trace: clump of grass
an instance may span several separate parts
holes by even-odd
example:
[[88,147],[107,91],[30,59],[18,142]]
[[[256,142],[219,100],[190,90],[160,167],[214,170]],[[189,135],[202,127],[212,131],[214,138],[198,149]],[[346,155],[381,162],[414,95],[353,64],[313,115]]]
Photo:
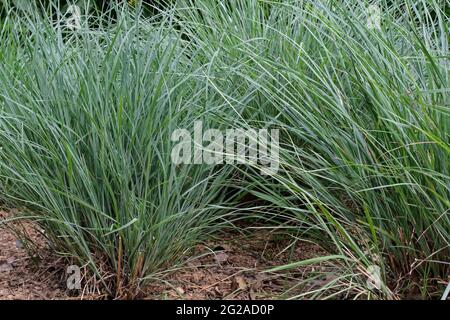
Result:
[[[216,169],[209,166],[175,166],[170,159],[172,144],[170,137],[175,128],[188,128],[203,112],[205,84],[196,78],[197,63],[189,61],[184,51],[186,46],[167,17],[159,17],[155,23],[122,7],[114,23],[104,19],[100,27],[94,30],[86,27],[68,32],[60,22],[55,26],[38,16],[11,15],[2,23],[0,31],[0,141],[0,181],[1,195],[10,205],[23,208],[27,218],[32,218],[44,229],[53,248],[77,263],[88,266],[103,284],[109,295],[119,297],[134,293],[142,278],[149,277],[156,271],[182,258],[184,251],[213,231],[224,211],[219,209],[226,195],[221,191],[231,168]],[[201,119],[207,124],[207,117]]]
[[[180,22],[200,47],[205,47],[205,61],[214,61],[213,70],[234,69],[234,75],[225,79],[217,78],[214,86],[225,93],[232,86],[248,97],[245,106],[233,105],[233,110],[238,110],[237,118],[245,118],[239,125],[274,126],[281,128],[281,169],[270,179],[259,176],[255,170],[249,170],[247,190],[270,204],[266,210],[281,217],[289,216],[294,238],[307,238],[322,244],[332,255],[336,267],[328,273],[328,281],[322,287],[307,290],[301,297],[382,297],[393,298],[410,294],[426,297],[441,294],[449,271],[450,193],[449,165],[450,160],[448,44],[449,22],[443,1],[379,2],[381,29],[367,27],[368,1],[285,1],[275,2],[235,0],[213,6],[209,1],[195,1],[195,9],[185,0]],[[383,284],[380,290],[369,288],[366,283],[374,266],[380,267]],[[320,258],[309,263],[324,261]],[[296,267],[296,262],[286,267]]]

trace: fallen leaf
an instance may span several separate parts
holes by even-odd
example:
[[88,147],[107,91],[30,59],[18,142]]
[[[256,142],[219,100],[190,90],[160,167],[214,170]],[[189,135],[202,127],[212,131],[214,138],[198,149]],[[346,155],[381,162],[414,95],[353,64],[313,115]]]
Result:
[[227,254],[224,252],[220,252],[214,255],[216,256],[214,257],[217,263],[219,263],[219,264],[227,262],[228,258],[229,258],[228,254]]
[[2,263],[4,264],[0,264],[0,272],[5,272],[12,271],[13,269],[13,268],[12,264],[8,263]]
[[21,240],[17,239],[15,243],[16,247],[20,249],[24,248],[23,247],[23,244]]
[[236,276],[235,279],[236,283],[237,283],[240,290],[246,290],[248,287],[247,283],[244,278],[245,277],[240,276]]
[[178,294],[180,295],[184,295],[185,291],[182,287],[178,287],[175,289]]

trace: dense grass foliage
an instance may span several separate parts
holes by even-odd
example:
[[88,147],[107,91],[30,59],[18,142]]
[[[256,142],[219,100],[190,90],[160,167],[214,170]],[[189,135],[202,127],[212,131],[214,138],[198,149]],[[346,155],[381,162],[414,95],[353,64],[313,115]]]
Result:
[[163,267],[166,262],[182,256],[183,251],[206,232],[211,232],[212,221],[221,219],[216,209],[224,198],[223,189],[231,168],[218,169],[205,166],[186,166],[177,168],[170,160],[171,134],[177,127],[189,127],[202,112],[200,107],[205,104],[204,84],[195,78],[196,66],[187,59],[181,41],[168,22],[154,27],[144,20],[133,20],[125,13],[117,26],[107,26],[108,30],[89,32],[85,30],[70,36],[40,20],[8,20],[3,26],[1,37],[2,64],[0,73],[1,101],[0,134],[1,138],[0,169],[2,197],[28,209],[46,231],[52,245],[60,252],[88,264],[103,279],[105,272],[117,272],[117,283],[105,286],[117,289]]
[[[306,261],[296,261],[271,271],[289,270],[303,264],[322,263],[323,268],[297,284],[302,293],[287,296],[314,298],[395,298],[411,294],[427,297],[442,295],[450,261],[450,154],[449,21],[444,1],[379,1],[382,29],[367,27],[367,1],[337,1],[179,0],[150,17],[141,16],[138,6],[120,6],[104,14],[95,30],[84,23],[79,30],[67,30],[62,22],[55,24],[44,17],[12,10],[2,21],[0,34],[0,196],[9,206],[19,207],[42,227],[55,250],[80,264],[87,265],[113,297],[133,293],[142,280],[152,279],[157,271],[178,261],[189,247],[234,218],[241,207],[240,198],[256,199],[244,212],[287,230],[294,245],[300,238],[319,243],[330,255]],[[256,166],[175,165],[170,160],[172,132],[177,128],[191,128],[199,118],[210,128],[280,128],[280,168],[274,176],[264,176]],[[369,288],[366,282],[373,266],[380,266],[383,283],[381,290]],[[311,280],[319,279],[320,287],[311,286]]]
[[227,6],[211,6],[210,1],[196,1],[197,10],[185,10],[179,22],[201,47],[206,47],[205,61],[213,61],[219,75],[223,68],[234,68],[236,76],[228,81],[219,80],[215,86],[226,90],[231,87],[252,93],[241,113],[246,121],[242,126],[261,123],[274,125],[284,129],[282,168],[272,181],[249,172],[253,194],[270,202],[275,214],[288,215],[299,223],[292,229],[295,236],[313,238],[340,256],[334,258],[347,267],[327,285],[337,291],[363,291],[368,268],[376,264],[382,268],[387,286],[383,294],[393,297],[398,288],[410,288],[415,285],[425,294],[429,282],[448,274],[450,228],[449,213],[450,125],[449,110],[448,17],[444,16],[442,2],[404,4],[402,14],[397,6],[383,7],[382,30],[366,28],[366,6],[349,2],[347,7],[315,5],[306,1],[264,5],[257,1],[229,1]]

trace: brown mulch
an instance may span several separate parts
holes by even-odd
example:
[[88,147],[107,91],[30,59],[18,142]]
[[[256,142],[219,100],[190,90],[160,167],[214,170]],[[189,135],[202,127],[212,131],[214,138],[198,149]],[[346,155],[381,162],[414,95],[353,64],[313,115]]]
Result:
[[299,241],[291,247],[292,240],[268,229],[254,228],[247,228],[246,235],[234,234],[221,235],[218,240],[196,247],[192,258],[177,270],[169,273],[162,281],[158,281],[148,286],[146,291],[148,299],[185,299],[189,300],[220,299],[255,300],[282,298],[284,292],[296,284],[310,272],[315,271],[313,267],[296,268],[287,274],[279,274],[264,272],[271,268],[293,262],[312,258],[326,253],[315,244]]
[[[292,239],[269,229],[245,227],[245,233],[229,232],[219,235],[216,240],[195,247],[188,260],[177,269],[167,271],[157,275],[157,279],[143,288],[144,294],[141,298],[148,299],[239,299],[246,300],[283,298],[283,293],[312,271],[312,267],[301,267],[283,275],[263,272],[273,267],[318,256],[324,253],[317,245],[299,241],[292,246]],[[27,233],[38,249],[38,256],[31,257],[26,249],[27,244],[22,242],[12,230],[0,224],[0,300],[21,300],[74,299],[74,293],[66,291],[66,276],[63,262],[53,255],[47,247],[45,238],[34,225],[28,222],[14,222],[14,226]],[[0,211],[0,220],[10,217],[15,213]]]
[[[62,273],[61,264],[59,260],[50,253],[46,246],[45,239],[32,224],[25,222],[14,222],[14,227],[22,232],[26,232],[33,240],[35,246],[39,247],[38,256],[29,256],[27,249],[27,244],[21,241],[15,233],[4,225],[0,224],[0,300],[22,300],[63,299],[68,298],[63,287],[64,281],[61,277]],[[0,220],[11,217],[14,211],[8,213],[0,210]]]

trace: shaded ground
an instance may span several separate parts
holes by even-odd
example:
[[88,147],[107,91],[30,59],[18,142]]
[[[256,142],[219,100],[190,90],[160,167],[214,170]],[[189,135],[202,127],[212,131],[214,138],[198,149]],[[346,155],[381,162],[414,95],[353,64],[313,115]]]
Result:
[[[291,239],[285,239],[269,230],[263,229],[250,229],[245,235],[237,233],[222,235],[216,240],[196,247],[190,259],[177,270],[171,270],[159,275],[157,280],[144,288],[143,299],[265,299],[279,297],[289,288],[311,271],[310,267],[297,268],[294,273],[282,276],[264,272],[272,267],[317,256],[323,253],[316,245],[302,242],[290,247]],[[66,289],[66,275],[64,271],[64,264],[48,251],[43,235],[29,223],[14,223],[29,234],[38,248],[39,257],[30,257],[26,251],[27,244],[22,242],[10,229],[0,226],[0,299],[74,299],[73,292],[69,293]],[[0,220],[6,218],[12,214],[0,211]]]

